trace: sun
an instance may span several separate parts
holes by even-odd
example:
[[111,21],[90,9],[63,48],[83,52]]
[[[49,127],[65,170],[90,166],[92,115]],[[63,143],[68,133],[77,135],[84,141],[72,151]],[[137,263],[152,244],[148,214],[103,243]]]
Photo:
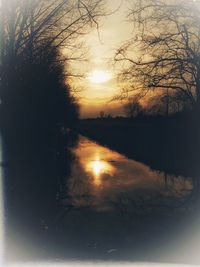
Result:
[[93,71],[90,73],[89,72],[88,78],[91,83],[98,84],[104,83],[109,81],[110,79],[111,81],[112,75],[109,71],[101,70],[95,70]]

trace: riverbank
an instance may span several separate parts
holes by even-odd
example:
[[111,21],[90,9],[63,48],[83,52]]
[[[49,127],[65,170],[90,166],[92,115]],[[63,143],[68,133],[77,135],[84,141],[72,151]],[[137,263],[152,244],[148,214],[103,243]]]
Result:
[[125,155],[129,158],[140,161],[148,165],[153,169],[166,172],[170,174],[183,175],[195,177],[198,176],[198,162],[200,149],[198,120],[190,115],[185,116],[175,116],[168,118],[159,117],[155,118],[149,118],[127,119],[123,118],[113,119],[91,119],[81,120],[77,128],[77,131],[84,135]]

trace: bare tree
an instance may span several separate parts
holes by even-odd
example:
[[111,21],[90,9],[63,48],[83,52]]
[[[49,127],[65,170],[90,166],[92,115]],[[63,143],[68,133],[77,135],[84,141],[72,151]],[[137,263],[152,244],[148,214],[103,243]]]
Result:
[[150,91],[155,90],[155,93],[160,92],[167,96],[181,94],[181,97],[188,100],[191,106],[200,108],[200,2],[191,0],[147,0],[145,1],[135,0],[130,2],[131,6],[129,16],[130,21],[134,24],[135,29],[135,33],[134,37],[117,50],[115,57],[115,61],[119,64],[121,64],[122,70],[120,78],[125,81],[129,81],[128,92],[134,94],[145,95]]
[[[16,118],[16,113],[20,119],[30,108],[30,103],[35,99],[36,103],[41,101],[41,113],[45,114],[44,107],[48,106],[47,110],[50,110],[50,103],[60,110],[59,101],[65,100],[72,104],[72,98],[68,92],[71,88],[67,80],[70,74],[67,67],[67,73],[63,71],[68,64],[70,60],[79,60],[82,55],[82,51],[80,43],[80,37],[87,33],[92,26],[98,27],[98,21],[101,16],[105,15],[104,10],[104,0],[36,0],[2,0],[0,7],[0,83],[1,116],[7,121],[10,117],[10,126]],[[36,113],[36,105],[32,104],[33,110],[29,112],[34,120],[34,113]],[[68,109],[67,104],[63,105],[63,114]],[[75,103],[73,103],[72,107],[76,107]],[[61,98],[57,101],[60,93]],[[22,113],[22,105],[24,107]],[[69,118],[71,114],[67,114]],[[49,82],[53,79],[53,82]]]
[[142,107],[138,99],[136,98],[129,98],[127,103],[124,105],[124,109],[126,116],[130,118],[138,116],[141,112],[142,111]]
[[98,28],[98,20],[104,13],[104,4],[103,0],[75,0],[77,1],[67,0],[50,1],[44,0],[10,0],[8,1],[2,0],[0,12],[1,12],[1,57],[11,53],[17,55],[26,51],[27,51],[31,54],[35,52],[35,45],[48,40],[48,44],[53,44],[57,47],[75,48],[75,44],[78,36],[82,35],[88,31],[88,25],[91,26],[96,25]]
[[13,71],[18,62],[18,58],[24,57],[23,58],[31,61],[40,54],[42,45],[44,50],[49,47],[53,49],[61,49],[66,52],[62,54],[66,56],[59,59],[63,61],[78,60],[83,56],[83,50],[81,49],[79,37],[87,33],[92,26],[96,26],[98,29],[98,21],[101,16],[105,15],[104,4],[104,0],[60,0],[56,1],[52,0],[8,0],[10,1],[1,0],[0,15],[1,20],[0,27],[0,69],[1,81],[9,79],[5,76],[6,72],[10,74],[11,70],[10,66],[13,66]]

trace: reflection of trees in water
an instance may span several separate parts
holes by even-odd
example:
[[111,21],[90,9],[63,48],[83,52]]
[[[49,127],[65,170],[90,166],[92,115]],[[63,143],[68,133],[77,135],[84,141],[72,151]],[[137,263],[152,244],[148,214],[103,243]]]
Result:
[[165,172],[164,172],[162,176],[162,182],[166,191],[170,191],[178,196],[185,195],[186,192],[191,190],[193,186],[192,179],[181,176],[170,175]]
[[[182,212],[177,206],[177,197],[161,194],[172,190],[174,184],[184,184],[187,190],[187,179],[163,174],[159,186],[162,190],[155,192],[147,189],[122,191],[113,196],[108,195],[106,201],[112,201],[113,210],[95,210],[95,206],[91,208],[90,203],[98,200],[94,187],[90,187],[91,179],[88,174],[86,178],[84,170],[77,159],[73,154],[73,148],[77,145],[78,137],[70,131],[58,138],[59,142],[53,148],[41,143],[32,147],[16,143],[12,140],[7,153],[8,163],[7,173],[5,177],[7,206],[7,229],[9,241],[7,241],[7,258],[13,250],[19,247],[16,258],[24,257],[23,252],[28,250],[27,258],[32,257],[33,246],[38,259],[47,255],[66,255],[67,248],[73,247],[77,254],[78,249],[85,253],[94,253],[94,249],[91,244],[97,244],[95,253],[99,255],[105,251],[118,247],[123,251],[124,243],[127,249],[134,247],[137,253],[141,247],[141,251],[149,239],[153,240],[161,236],[159,231],[171,233],[169,220],[174,226],[179,215],[185,215],[187,211],[184,203]],[[189,201],[188,206],[196,201],[199,192],[193,180],[193,190],[187,195],[182,194],[179,200]],[[193,193],[193,199],[188,199]],[[22,247],[20,255],[20,245]],[[24,235],[27,240],[23,239]],[[16,241],[20,240],[20,244]]]
[[[90,249],[90,253],[100,253],[105,250],[110,251],[111,247],[120,251],[131,251],[130,255],[137,257],[138,253],[142,252],[143,258],[146,252],[145,248],[149,246],[152,251],[157,250],[158,243],[162,242],[163,246],[170,240],[178,239],[180,234],[190,226],[189,220],[192,220],[191,213],[191,209],[198,201],[198,195],[199,189],[197,189],[193,179],[189,179],[178,176],[178,177],[164,173],[160,173],[160,178],[157,186],[143,187],[142,189],[130,188],[126,190],[121,189],[120,192],[107,194],[99,193],[100,197],[106,198],[102,202],[98,203],[98,189],[95,194],[94,186],[90,188],[90,177],[84,174],[84,170],[77,158],[73,167],[77,172],[72,171],[73,176],[69,180],[69,193],[63,202],[64,210],[59,219],[64,226],[69,221],[73,223],[73,237],[77,242],[77,246],[82,245],[82,251],[86,247],[85,243],[90,244],[86,250]],[[104,205],[103,208],[99,208],[99,204]],[[109,208],[105,209],[105,205]]]
[[73,164],[71,167],[72,175],[67,177],[69,178],[67,180],[66,177],[62,177],[64,178],[64,182],[63,186],[65,190],[60,203],[64,209],[60,219],[62,219],[66,216],[68,212],[73,211],[83,211],[86,209],[90,208],[94,200],[92,194],[91,196],[91,191],[89,177],[85,175],[85,171],[81,164],[79,163],[79,159],[75,157],[73,159]]
[[118,213],[122,218],[135,219],[136,217],[145,219],[145,216],[149,217],[162,216],[177,216],[188,212],[191,208],[191,207],[197,199],[194,198],[194,190],[198,191],[192,179],[179,176],[170,175],[166,173],[160,173],[157,187],[152,187],[130,188],[125,191],[123,189],[119,192],[113,193],[112,190],[108,194],[100,189],[95,191],[95,187],[91,185],[90,177],[86,175],[84,170],[77,159],[74,163],[73,176],[68,181],[68,192],[65,196],[62,203],[65,208],[65,212],[63,218],[69,211],[86,210],[90,209],[98,213],[109,212]]
[[[115,211],[125,213],[136,216],[142,213],[147,215],[152,213],[169,214],[174,212],[173,209],[183,209],[182,208],[188,209],[183,204],[188,202],[193,190],[193,179],[157,171],[152,171],[151,175],[149,176],[150,180],[146,179],[144,184],[143,178],[148,174],[144,172],[140,178],[137,185],[131,184],[129,188],[120,187],[118,190],[115,186],[122,177],[126,181],[128,178],[128,174],[125,169],[123,173],[118,170],[120,173],[115,175],[116,182],[108,175],[102,173],[102,177],[101,178],[102,184],[97,186],[94,182],[94,174],[87,171],[84,167],[89,157],[88,162],[92,161],[91,160],[87,153],[83,150],[79,155],[76,151],[77,157],[73,164],[72,174],[68,180],[64,180],[68,182],[63,186],[66,190],[64,195],[62,204],[65,208],[67,212],[73,210],[79,210],[87,208],[95,211],[96,212],[111,212]],[[134,173],[130,173],[131,179],[134,178]],[[83,164],[81,158],[83,157],[84,159]],[[79,149],[81,150],[81,140]],[[111,183],[110,187],[106,186]],[[95,145],[93,149],[95,152]]]
[[123,193],[119,194],[117,198],[112,203],[115,209],[122,215],[129,219],[134,219],[138,216],[140,218],[159,216],[177,216],[188,212],[191,208],[198,200],[196,192],[199,192],[199,188],[194,184],[193,179],[186,178],[179,176],[178,177],[164,173],[163,174],[160,181],[159,190],[138,189],[133,192]]
[[68,129],[67,134],[62,135],[62,138],[59,138],[59,144],[58,142],[59,151],[57,152],[58,164],[59,177],[60,177],[59,185],[59,189],[58,193],[57,198],[61,205],[62,199],[64,199],[68,193],[67,181],[70,176],[72,163],[75,159],[75,156],[72,149],[76,147],[78,143],[78,135],[73,132],[69,130]]

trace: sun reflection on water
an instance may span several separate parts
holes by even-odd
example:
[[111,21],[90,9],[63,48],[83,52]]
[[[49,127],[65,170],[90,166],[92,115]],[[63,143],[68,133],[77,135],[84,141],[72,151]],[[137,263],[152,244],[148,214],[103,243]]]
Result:
[[92,173],[94,179],[93,181],[94,185],[99,186],[102,184],[102,176],[103,174],[107,174],[111,176],[114,174],[115,170],[115,168],[109,163],[105,161],[98,158],[96,158],[96,159],[89,162],[87,170],[91,173]]
[[[153,203],[155,197],[159,197],[161,201],[165,201],[170,198],[170,199],[180,201],[180,199],[187,196],[193,188],[191,179],[189,178],[178,176],[178,177],[164,173],[152,170],[150,167],[140,162],[129,159],[122,155],[81,136],[79,142],[79,146],[74,150],[79,163],[74,165],[74,174],[72,174],[71,187],[71,195],[73,195],[73,201],[78,205],[95,207],[96,210],[100,211],[104,210],[115,209],[115,205],[118,205],[123,197],[130,200],[127,205],[131,207],[132,202],[139,202],[141,199],[148,202],[152,201]],[[75,177],[79,182],[74,183]]]

